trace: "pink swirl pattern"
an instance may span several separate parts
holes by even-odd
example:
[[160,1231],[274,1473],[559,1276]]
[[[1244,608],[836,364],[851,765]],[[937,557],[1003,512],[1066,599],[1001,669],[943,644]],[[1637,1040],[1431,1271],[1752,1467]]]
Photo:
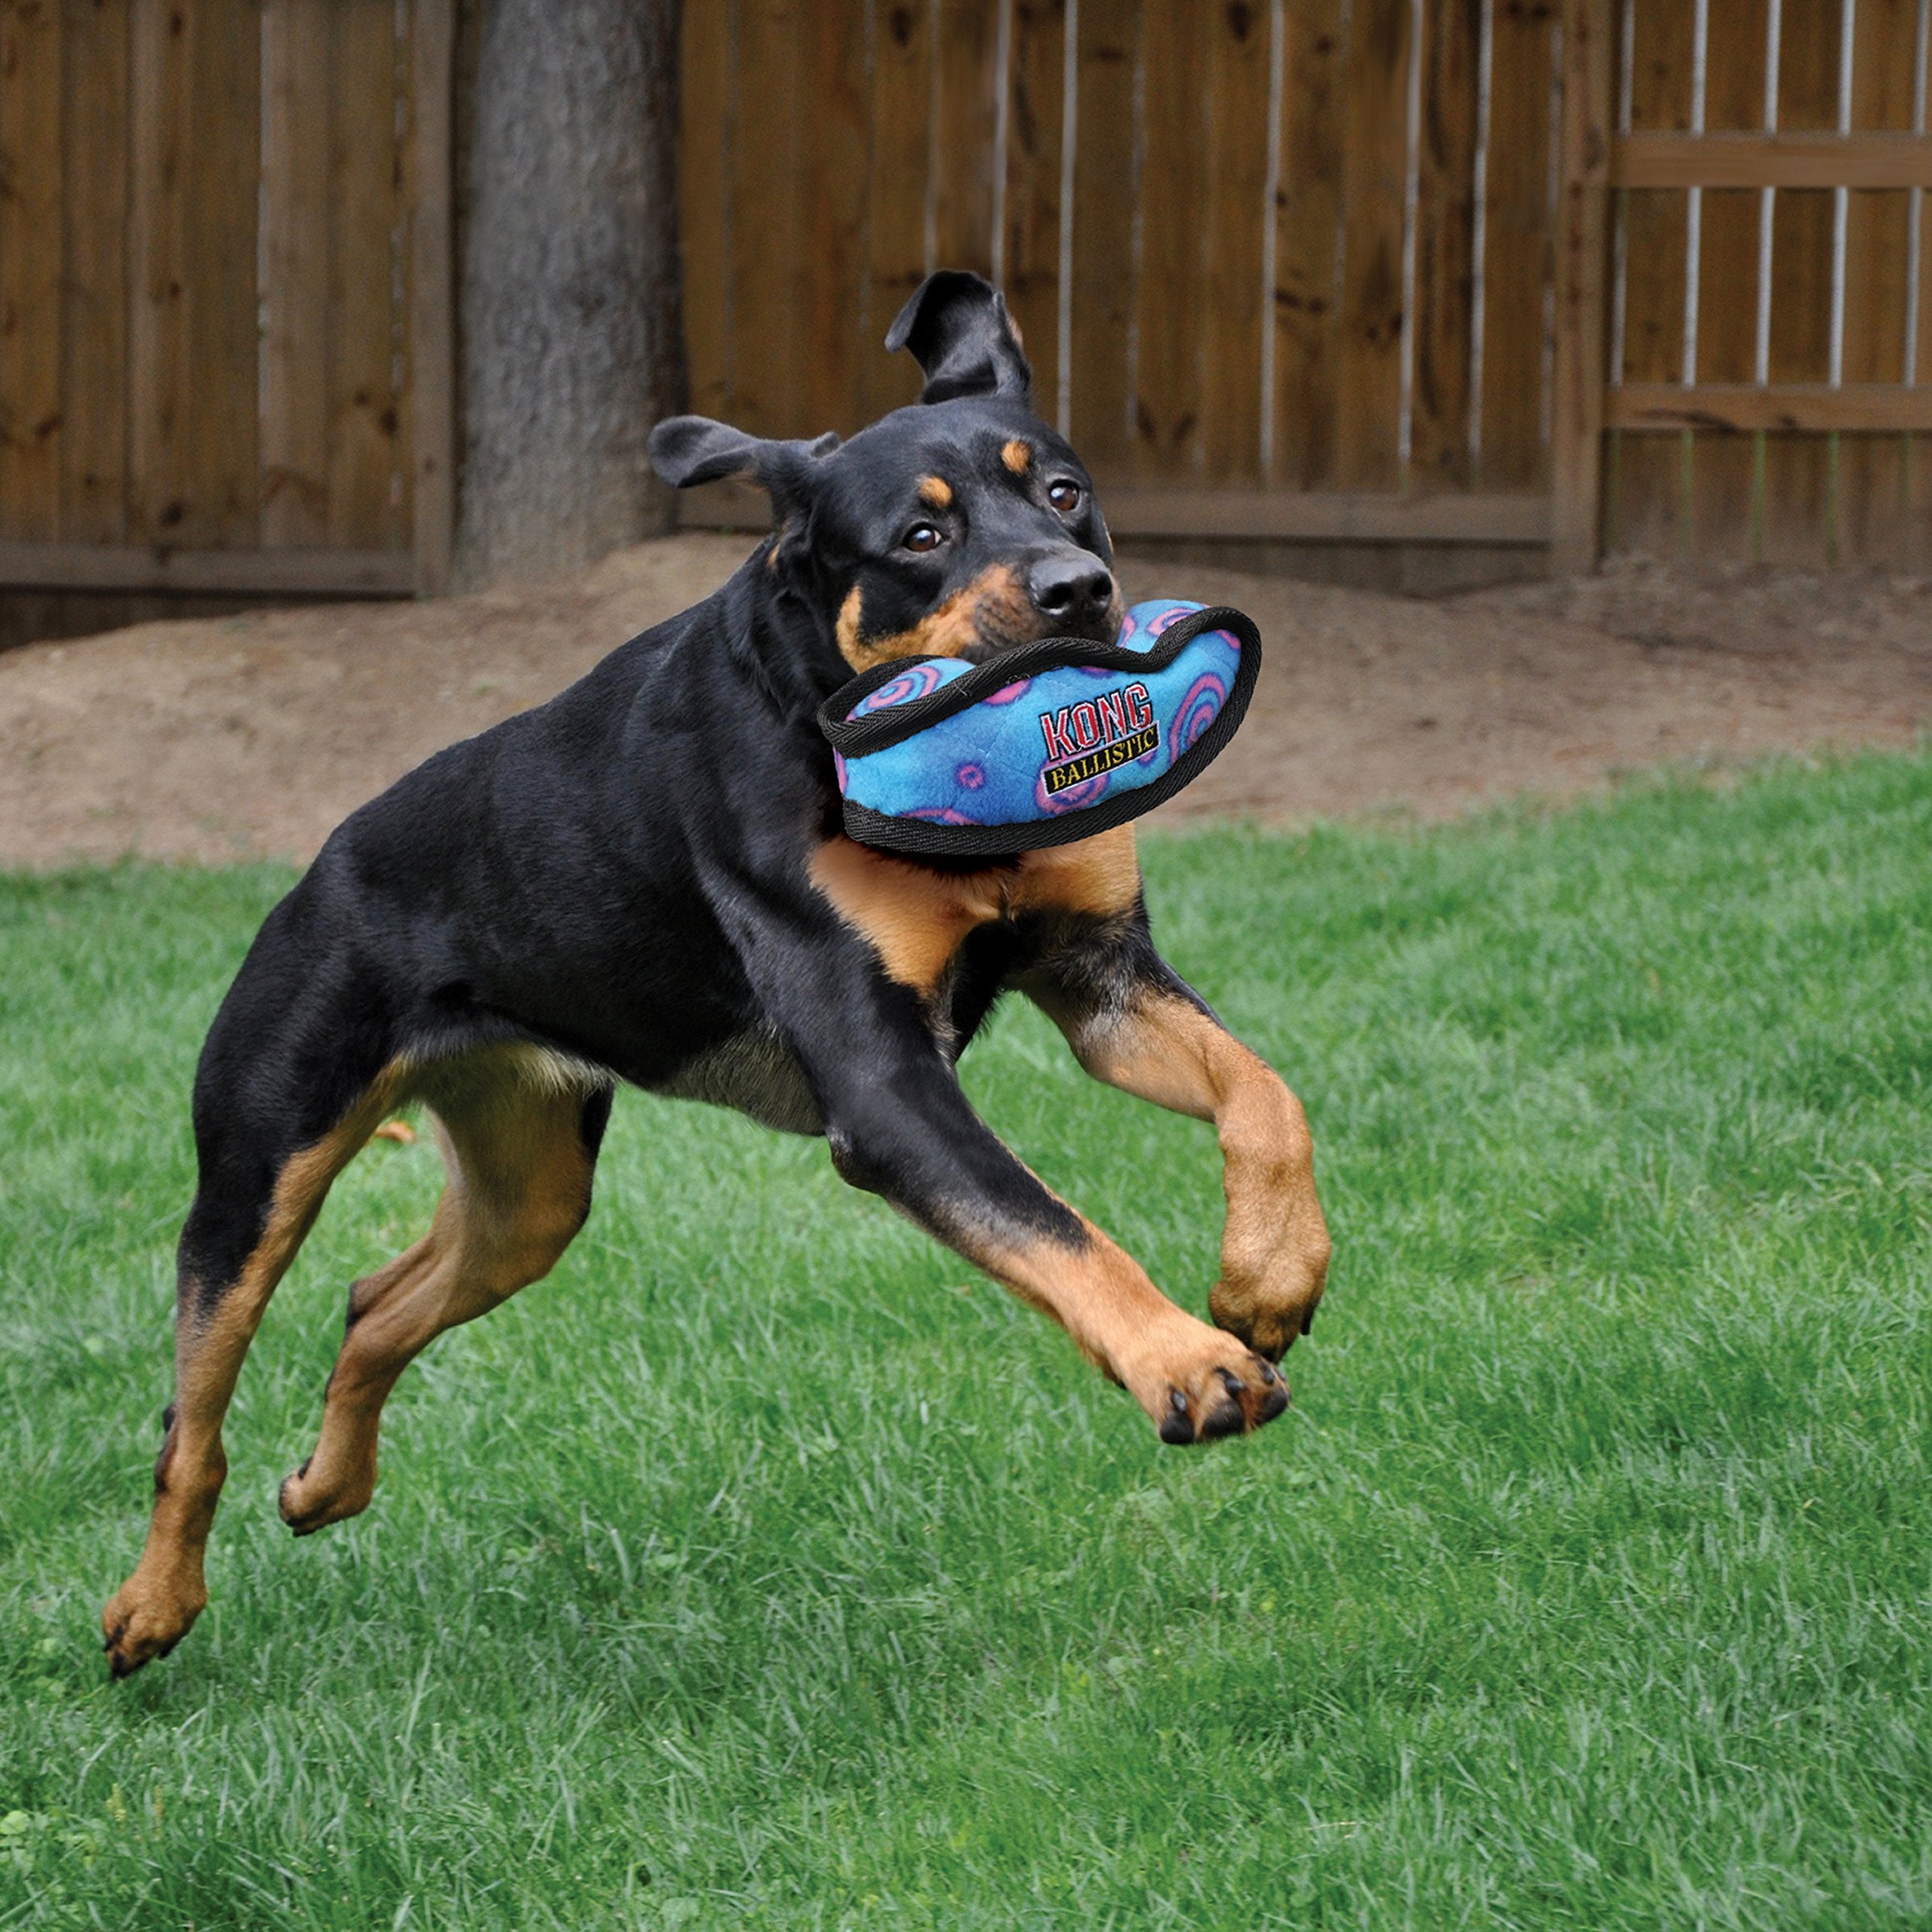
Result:
[[1197,678],[1185,695],[1171,725],[1171,755],[1177,757],[1192,746],[1213,722],[1228,697],[1226,683],[1218,674],[1209,671]]

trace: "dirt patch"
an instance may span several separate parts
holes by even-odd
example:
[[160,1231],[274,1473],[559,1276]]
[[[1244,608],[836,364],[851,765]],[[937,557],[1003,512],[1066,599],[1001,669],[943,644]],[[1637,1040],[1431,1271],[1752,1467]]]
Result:
[[[1205,568],[1128,562],[1122,571],[1132,596],[1174,594],[1240,605],[1260,624],[1267,650],[1253,712],[1230,749],[1163,817],[1236,814],[1278,821],[1397,808],[1431,818],[1522,791],[1560,796],[1599,786],[1616,772],[1674,760],[1733,760],[1777,749],[1911,743],[1932,721],[1932,581],[1870,574],[1747,572],[1712,578],[1633,564],[1594,578],[1484,591],[1429,602]],[[697,601],[743,559],[744,537],[685,536],[623,552],[575,586],[410,605],[335,606],[159,624],[0,655],[0,864],[36,867],[123,854],[214,860],[269,854],[306,859],[344,814],[436,749],[549,697],[625,638]]]

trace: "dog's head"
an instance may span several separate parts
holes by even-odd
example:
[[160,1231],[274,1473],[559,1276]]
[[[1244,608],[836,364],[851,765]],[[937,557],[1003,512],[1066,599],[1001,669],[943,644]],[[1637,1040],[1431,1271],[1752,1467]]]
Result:
[[945,270],[929,277],[894,321],[885,346],[909,349],[927,377],[920,402],[891,413],[843,443],[831,435],[812,441],[765,441],[704,417],[677,417],[657,426],[649,445],[659,475],[678,488],[732,476],[758,483],[773,498],[774,529],[764,559],[777,589],[803,601],[843,662],[826,666],[841,676],[894,657],[949,655],[977,661],[1044,635],[1113,639],[1122,611],[1109,535],[1087,472],[1068,445],[1032,413],[1029,368],[1001,297],[978,275]]

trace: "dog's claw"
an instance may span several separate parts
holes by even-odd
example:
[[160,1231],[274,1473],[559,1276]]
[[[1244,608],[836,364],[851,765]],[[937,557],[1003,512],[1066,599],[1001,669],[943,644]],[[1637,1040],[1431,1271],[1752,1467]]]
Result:
[[1205,1419],[1200,1427],[1200,1437],[1202,1441],[1213,1440],[1242,1432],[1247,1425],[1245,1417],[1238,1401],[1231,1399],[1220,1404]]
[[1161,1422],[1158,1433],[1162,1441],[1176,1446],[1192,1443],[1195,1437],[1189,1414],[1187,1397],[1183,1392],[1174,1389],[1170,1394],[1171,1414]]

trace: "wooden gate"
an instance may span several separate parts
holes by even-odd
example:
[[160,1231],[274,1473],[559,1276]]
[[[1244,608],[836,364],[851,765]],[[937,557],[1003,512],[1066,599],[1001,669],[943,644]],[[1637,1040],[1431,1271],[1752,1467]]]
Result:
[[80,589],[396,592],[440,586],[447,567],[451,521],[449,141],[451,0],[8,0],[0,6],[0,584]]
[[1611,547],[1796,563],[1872,561],[1923,568],[1932,564],[1932,140],[1927,135],[1928,0],[1621,0],[1622,67],[1613,168],[1616,208],[1605,528]]
[[694,408],[770,435],[849,430],[914,394],[916,371],[878,345],[898,305],[935,264],[976,267],[1004,286],[1036,371],[1036,406],[1069,433],[1103,483],[1118,534],[1537,544],[1548,540],[1567,437],[1594,458],[1593,423],[1559,407],[1578,339],[1558,331],[1564,273],[1588,252],[1558,248],[1559,156],[1588,90],[1560,85],[1591,38],[1563,26],[1592,9],[1576,0],[689,0],[681,158],[687,318]]

